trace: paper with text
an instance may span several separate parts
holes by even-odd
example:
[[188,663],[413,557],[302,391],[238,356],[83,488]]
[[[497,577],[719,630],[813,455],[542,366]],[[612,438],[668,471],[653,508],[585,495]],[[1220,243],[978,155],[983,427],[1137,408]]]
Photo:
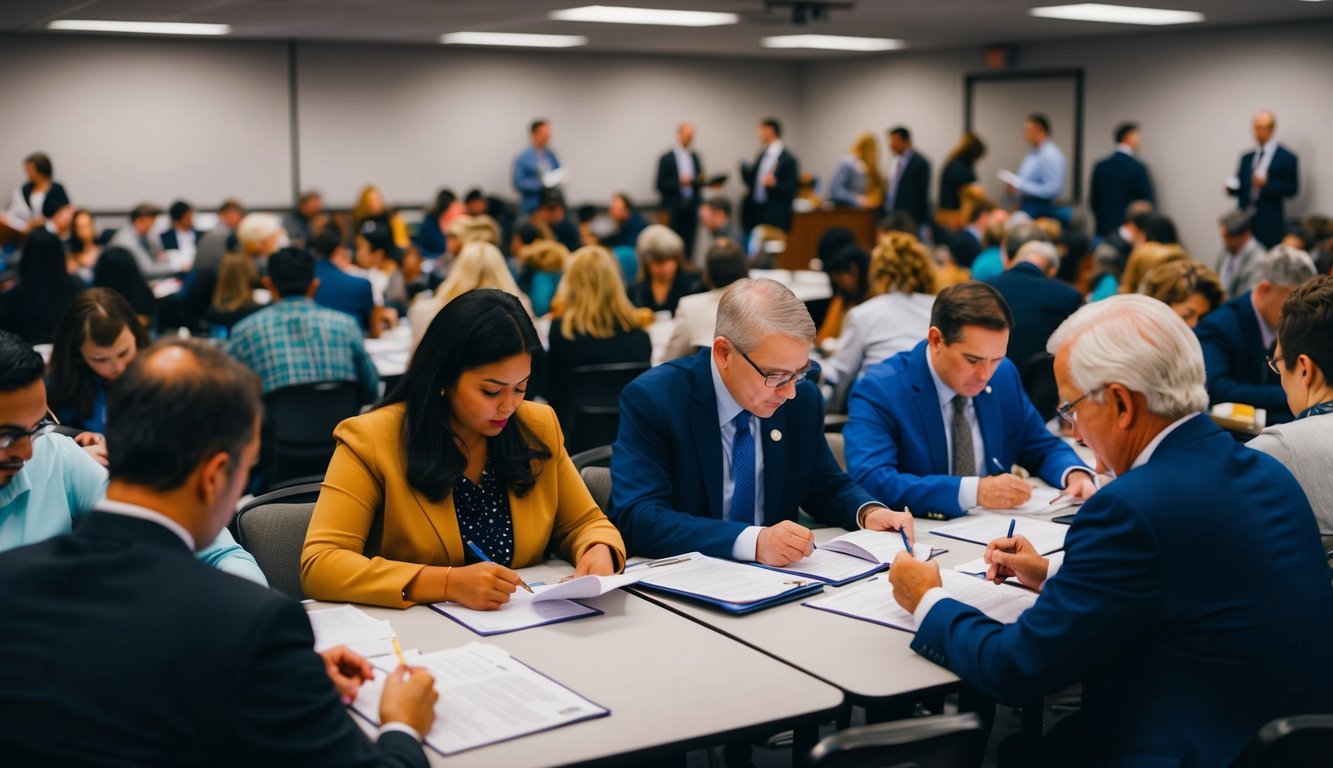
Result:
[[1060,490],[1043,485],[1033,487],[1032,495],[1026,503],[1011,509],[996,509],[979,506],[974,508],[969,512],[989,512],[997,514],[1024,515],[1035,515],[1064,509],[1081,504],[1081,500],[1076,497],[1062,495]]
[[[804,604],[809,607],[827,611],[915,633],[916,624],[913,616],[897,604],[892,595],[892,589],[885,578],[875,577],[865,582],[839,590]],[[974,607],[991,618],[1004,623],[1013,623],[1036,601],[1036,595],[1026,590],[1004,585],[998,585],[956,572],[941,571],[942,583],[949,596]]]
[[315,637],[314,649],[319,652],[342,645],[365,657],[393,653],[392,640],[396,635],[390,623],[374,619],[355,606],[344,605],[336,608],[308,611],[307,616]]
[[1039,553],[1045,555],[1063,548],[1065,535],[1070,526],[1029,518],[1015,517],[1007,513],[981,513],[967,515],[931,530],[931,534],[986,545],[994,540],[1007,537],[1010,520],[1015,520],[1015,534],[1021,534],[1029,540]]
[[[833,583],[841,583],[878,571],[883,564],[889,564],[904,548],[901,534],[896,531],[857,530],[847,533],[818,546],[809,556],[786,566],[772,568],[783,572],[809,576]],[[913,557],[924,562],[947,550],[919,541],[913,545]]]
[[804,584],[794,584],[791,575],[750,565],[708,557],[696,552],[680,556],[688,560],[659,568],[635,570],[642,575],[641,584],[693,595],[720,602],[739,604],[752,603],[775,597]]

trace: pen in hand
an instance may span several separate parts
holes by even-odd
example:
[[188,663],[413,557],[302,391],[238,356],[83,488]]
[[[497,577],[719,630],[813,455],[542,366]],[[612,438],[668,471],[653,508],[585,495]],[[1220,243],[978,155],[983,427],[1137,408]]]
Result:
[[1008,528],[1006,538],[1012,539],[1014,535],[1016,522],[1016,518],[1011,518]]
[[404,670],[403,679],[405,681],[409,678],[410,674],[406,660],[400,644],[397,638],[395,636],[392,640],[392,644],[400,666]]
[[[478,558],[483,562],[494,563],[476,544],[469,540],[464,542],[466,547]],[[520,578],[518,585],[528,592],[533,593],[532,588]]]
[[1007,470],[1000,463],[997,458],[993,457],[991,459],[991,463],[1000,474],[1006,474]]

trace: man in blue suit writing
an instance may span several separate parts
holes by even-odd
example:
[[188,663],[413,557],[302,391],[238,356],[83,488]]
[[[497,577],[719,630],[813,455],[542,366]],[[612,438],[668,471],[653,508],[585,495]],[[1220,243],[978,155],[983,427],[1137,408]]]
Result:
[[1084,715],[1021,758],[1024,765],[1228,766],[1261,726],[1279,716],[1333,711],[1333,667],[1326,650],[1333,631],[1333,591],[1310,504],[1293,476],[1273,458],[1238,444],[1203,413],[1208,401],[1201,347],[1185,323],[1166,306],[1145,296],[1123,295],[1083,307],[1050,338],[1062,415],[1117,478],[1083,505],[1067,534],[1063,563],[1042,558],[1022,536],[991,542],[986,554],[993,580],[1016,576],[1041,596],[1014,624],[999,624],[940,589],[939,567],[897,559],[890,571],[894,599],[917,619],[913,649],[1003,703],[1030,700],[1082,681]]
[[909,508],[916,517],[953,518],[977,506],[1006,510],[1023,504],[1031,497],[1031,485],[1008,471],[1016,463],[1069,494],[1084,499],[1096,491],[1092,473],[1070,448],[1049,432],[1023,390],[1016,367],[1005,358],[1013,316],[996,288],[976,281],[948,287],[937,296],[926,341],[870,368],[851,393],[849,422],[844,429],[849,470],[856,482],[890,506]]
[[834,526],[912,532],[912,517],[878,503],[839,468],[823,436],[824,403],[813,382],[805,380],[815,369],[808,356],[817,330],[807,310],[791,291],[776,281],[743,279],[731,285],[719,301],[713,348],[661,365],[632,382],[621,394],[619,432],[612,456],[612,495],[609,516],[623,534],[631,553],[654,558],[698,550],[707,555],[782,566],[810,555],[813,534],[795,521],[798,507]]

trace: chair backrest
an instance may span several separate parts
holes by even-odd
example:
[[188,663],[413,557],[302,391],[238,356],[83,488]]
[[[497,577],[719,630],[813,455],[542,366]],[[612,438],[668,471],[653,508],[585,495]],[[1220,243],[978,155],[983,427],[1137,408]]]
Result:
[[1311,768],[1317,766],[1328,766],[1333,755],[1333,714],[1295,716],[1277,719],[1267,724],[1260,729],[1251,743],[1232,765],[1232,768]]
[[599,508],[605,513],[609,507],[611,495],[611,473],[609,468],[597,466],[586,466],[580,472],[581,477]]
[[1020,371],[1020,378],[1026,393],[1043,420],[1048,421],[1055,416],[1059,400],[1053,368],[1053,357],[1045,352],[1039,352],[1024,362]]
[[609,466],[612,453],[612,445],[605,445],[579,452],[570,457],[576,469],[581,471],[586,467],[594,466],[603,467]]
[[837,732],[822,740],[811,750],[805,764],[814,768],[896,768],[910,766],[929,766],[933,768],[970,768],[981,763],[985,750],[987,735],[978,716],[972,713],[956,715],[942,715],[856,727]]
[[847,467],[845,453],[844,435],[840,432],[826,432],[824,435],[828,444],[829,448],[841,469],[846,473]]
[[234,533],[238,543],[253,556],[272,587],[296,599],[305,599],[300,580],[300,555],[319,490],[319,484],[308,484],[301,486],[293,486],[258,497],[243,506],[233,522]]
[[619,424],[618,402],[622,390],[633,380],[651,367],[649,363],[618,363],[575,367],[556,382],[551,403],[559,418],[565,434],[565,445],[572,454],[614,442]]
[[359,388],[356,382],[317,382],[278,389],[264,396],[265,422],[262,465],[265,487],[271,487],[291,478],[324,473],[334,451],[333,431],[339,422],[359,413]]

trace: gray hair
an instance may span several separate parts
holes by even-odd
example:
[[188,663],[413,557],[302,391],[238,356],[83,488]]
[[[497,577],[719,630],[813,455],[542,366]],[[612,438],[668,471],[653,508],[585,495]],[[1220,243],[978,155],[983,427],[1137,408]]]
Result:
[[727,338],[740,351],[747,353],[761,345],[771,335],[781,335],[812,344],[816,335],[816,327],[806,307],[789,288],[774,280],[766,278],[743,278],[730,285],[723,294],[718,305],[715,335]]
[[1233,210],[1219,217],[1219,223],[1228,237],[1237,237],[1250,231],[1251,227],[1251,216],[1248,212],[1241,210]]
[[635,247],[640,259],[647,261],[658,261],[677,260],[683,257],[684,243],[681,237],[669,228],[660,224],[653,224],[646,227],[638,236]]
[[1012,259],[1017,252],[1025,245],[1030,242],[1050,242],[1045,234],[1030,220],[1023,221],[1011,226],[1007,231],[1003,245],[1004,252]]
[[1052,355],[1069,344],[1069,367],[1074,384],[1095,403],[1104,402],[1104,388],[1111,383],[1118,383],[1145,396],[1150,413],[1174,420],[1204,410],[1209,400],[1205,384],[1206,376],[1201,346],[1194,332],[1168,305],[1145,295],[1123,294],[1083,306],[1061,324],[1048,341],[1047,349]]
[[237,239],[242,248],[248,251],[253,249],[275,235],[280,235],[284,231],[281,220],[275,214],[258,212],[247,214],[240,222],[236,231]]
[[1059,268],[1061,259],[1057,248],[1051,243],[1040,240],[1033,240],[1022,245],[1012,258],[1016,261],[1030,260],[1036,258],[1044,261],[1046,270],[1054,271]]
[[1312,259],[1306,251],[1279,244],[1271,249],[1258,261],[1256,273],[1260,281],[1266,281],[1276,286],[1285,287],[1295,287],[1314,277],[1317,271]]

